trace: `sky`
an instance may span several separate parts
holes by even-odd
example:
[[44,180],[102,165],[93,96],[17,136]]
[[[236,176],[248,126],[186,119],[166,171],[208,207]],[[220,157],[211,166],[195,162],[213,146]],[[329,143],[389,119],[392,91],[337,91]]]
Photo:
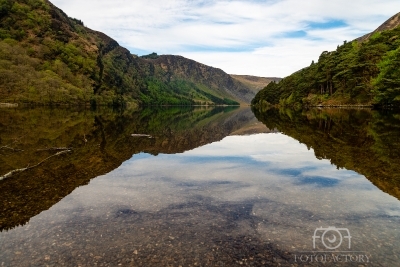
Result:
[[298,70],[311,64],[312,60],[317,61],[321,52],[334,50],[345,41],[350,41],[374,30],[389,18],[400,11],[400,0],[337,0],[333,1],[321,0],[310,0],[304,1],[292,0],[174,0],[50,0],[70,16],[82,20],[87,27],[103,32],[113,38],[121,45],[129,49],[132,54],[143,55],[151,53],[180,55],[213,67],[219,68],[230,74],[244,74],[268,77],[285,77]]

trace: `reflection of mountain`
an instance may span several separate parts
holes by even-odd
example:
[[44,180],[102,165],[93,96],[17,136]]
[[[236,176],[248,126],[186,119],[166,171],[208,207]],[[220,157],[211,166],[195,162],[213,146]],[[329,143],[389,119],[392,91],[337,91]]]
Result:
[[[0,176],[14,169],[33,165],[56,152],[44,148],[65,147],[72,148],[72,153],[64,154],[50,159],[40,166],[21,173],[10,178],[0,181],[0,204],[0,229],[7,229],[26,222],[33,216],[48,209],[79,186],[86,184],[93,178],[111,171],[134,154],[141,152],[146,152],[155,155],[159,153],[180,153],[216,141],[255,122],[255,118],[250,109],[240,108],[190,109],[170,108],[168,109],[149,109],[138,112],[115,113],[109,110],[92,112],[86,111],[39,109],[12,109],[3,110],[0,119]],[[134,134],[148,134],[153,138],[131,136]]]
[[254,110],[256,117],[271,129],[276,128],[285,134],[294,138],[307,145],[308,148],[313,148],[318,159],[330,159],[331,163],[338,167],[356,171],[369,179],[372,183],[383,191],[400,199],[400,116],[393,114],[367,110],[312,110],[302,113],[289,110],[281,110],[271,109],[264,112]]

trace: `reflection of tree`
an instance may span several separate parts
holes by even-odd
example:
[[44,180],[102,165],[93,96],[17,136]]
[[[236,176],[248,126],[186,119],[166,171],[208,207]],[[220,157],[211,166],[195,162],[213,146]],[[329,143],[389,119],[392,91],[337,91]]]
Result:
[[[9,147],[13,149],[0,149],[0,177],[14,170],[35,165],[43,159],[47,160],[39,165],[0,181],[0,229],[7,229],[26,222],[33,216],[49,208],[71,192],[77,187],[86,184],[93,178],[113,170],[136,153],[145,152],[155,155],[159,153],[180,153],[221,139],[242,127],[248,121],[243,119],[248,112],[250,116],[252,111],[232,108],[208,108],[194,109],[189,107],[180,108],[148,109],[138,112],[126,111],[100,110],[96,111],[63,109],[3,109],[0,118],[0,147]],[[59,157],[49,157],[55,153],[53,148],[71,148],[72,152]],[[155,138],[139,137],[132,137],[132,134],[148,134]]]
[[400,199],[400,116],[396,114],[365,110],[344,110],[340,109],[330,110],[313,110],[298,112],[274,109],[270,109],[262,113],[254,109],[255,116],[271,129],[275,128],[307,145],[308,148],[313,148],[317,159],[328,159],[339,168],[354,170],[362,174],[382,190]]

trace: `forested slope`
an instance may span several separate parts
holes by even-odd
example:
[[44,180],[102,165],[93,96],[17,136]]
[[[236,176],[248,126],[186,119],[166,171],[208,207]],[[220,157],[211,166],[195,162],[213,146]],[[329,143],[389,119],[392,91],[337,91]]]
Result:
[[[167,105],[220,104],[239,104],[238,101],[249,103],[254,94],[246,86],[242,86],[245,94],[249,91],[250,95],[237,95],[234,87],[226,87],[227,94],[222,95],[213,87],[209,87],[205,80],[194,81],[186,78],[171,80],[167,80],[156,71],[157,67],[150,61],[133,55],[114,40],[103,33],[92,30],[84,26],[82,21],[69,17],[62,11],[46,0],[0,0],[0,102],[14,102],[34,104],[63,104],[124,105],[131,103],[135,105]],[[194,90],[198,90],[197,95],[190,94]]]
[[344,105],[375,105],[383,107],[399,106],[400,100],[400,13],[386,22],[372,34],[351,42],[345,42],[332,52],[325,51],[321,54],[317,63],[312,62],[310,66],[302,69],[285,78],[280,83],[271,83],[257,94],[252,101],[252,105],[278,104],[287,106]]
[[104,34],[86,28],[80,20],[70,18],[63,12],[46,0],[1,0],[0,35],[0,98],[4,101],[11,101],[46,104],[53,103],[63,104],[68,103],[97,103],[138,102],[141,90],[144,86],[143,76],[140,72],[139,62],[132,57],[129,51],[119,46],[117,42]]
[[242,103],[250,103],[255,94],[248,86],[232,78],[231,76],[220,69],[205,65],[201,63],[180,56],[172,55],[163,55],[151,54],[151,58],[145,57],[155,67],[154,76],[166,83],[173,83],[175,88],[181,88],[188,87],[186,91],[188,96],[191,96],[198,103],[206,104],[204,103],[214,102],[220,104],[235,104],[234,102],[230,102],[229,99],[235,99]]

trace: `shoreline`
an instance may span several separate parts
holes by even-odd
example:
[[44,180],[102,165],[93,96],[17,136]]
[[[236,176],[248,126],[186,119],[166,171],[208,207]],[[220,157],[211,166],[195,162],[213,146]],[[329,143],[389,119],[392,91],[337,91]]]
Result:
[[339,105],[335,104],[327,105],[323,105],[319,104],[321,105],[310,105],[305,107],[312,108],[366,108],[370,109],[374,108],[374,106],[370,104],[351,104]]

